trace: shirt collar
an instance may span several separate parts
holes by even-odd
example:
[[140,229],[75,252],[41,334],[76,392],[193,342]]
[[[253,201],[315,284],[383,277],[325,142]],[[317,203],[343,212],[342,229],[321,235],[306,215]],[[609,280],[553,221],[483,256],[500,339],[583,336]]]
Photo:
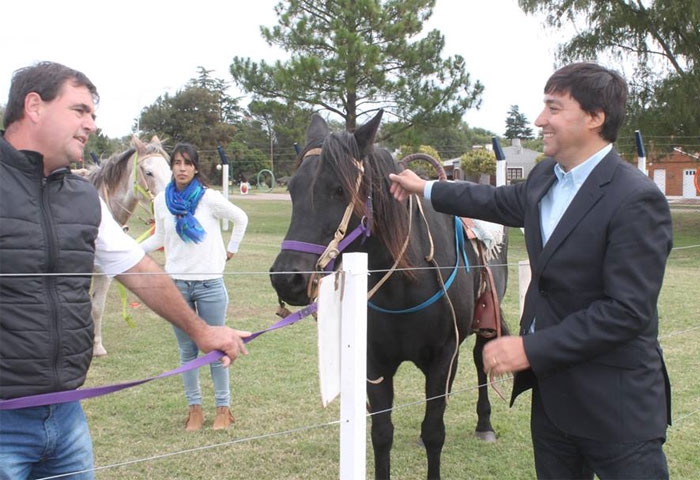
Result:
[[568,172],[565,172],[558,162],[554,168],[554,172],[558,180],[569,179],[579,188],[587,178],[591,172],[612,149],[612,144],[607,144],[607,145],[594,154],[585,161],[572,169]]

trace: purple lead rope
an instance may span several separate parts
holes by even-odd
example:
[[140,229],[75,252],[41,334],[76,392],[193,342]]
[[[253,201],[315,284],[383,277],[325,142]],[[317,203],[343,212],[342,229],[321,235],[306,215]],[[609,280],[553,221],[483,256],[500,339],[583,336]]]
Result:
[[[168,377],[201,367],[218,360],[224,356],[223,352],[216,350],[184,364],[179,367],[156,376],[140,380],[104,386],[33,395],[6,400],[0,400],[0,410],[8,410],[49,405],[81,400],[100,396],[149,382],[156,379]],[[266,329],[254,333],[243,340],[246,343],[269,331],[275,330],[294,323],[303,318],[317,311],[317,304],[313,303],[286,317]]]

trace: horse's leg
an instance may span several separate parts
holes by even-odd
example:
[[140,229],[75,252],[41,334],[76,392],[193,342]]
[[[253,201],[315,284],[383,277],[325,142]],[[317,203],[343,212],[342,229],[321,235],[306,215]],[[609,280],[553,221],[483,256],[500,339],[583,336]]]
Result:
[[[421,440],[426,449],[428,468],[427,479],[440,479],[441,455],[445,440],[445,430],[444,415],[447,403],[446,393],[452,389],[452,385],[457,368],[458,358],[455,358],[450,372],[450,365],[454,351],[454,342],[447,342],[438,357],[429,365],[422,369],[426,378],[426,405],[425,416],[421,426]],[[449,372],[449,386],[447,384]]]
[[93,357],[107,356],[107,352],[102,343],[102,319],[107,295],[111,281],[106,275],[96,275],[93,277],[92,290],[92,308],[91,313],[94,325],[94,334]]
[[484,371],[483,354],[483,349],[488,340],[477,334],[473,354],[474,364],[477,371],[478,390],[477,413],[478,419],[475,432],[475,436],[480,439],[488,442],[492,442],[496,441],[496,436],[490,421],[491,411],[491,407],[488,394],[488,381],[487,376]]
[[393,388],[393,376],[385,376],[378,379],[370,378],[367,385],[367,390],[369,402],[369,409],[372,414],[371,421],[371,436],[374,453],[375,467],[375,479],[380,480],[385,480],[390,478],[390,453],[393,442],[394,427],[391,418],[391,411],[394,393]]

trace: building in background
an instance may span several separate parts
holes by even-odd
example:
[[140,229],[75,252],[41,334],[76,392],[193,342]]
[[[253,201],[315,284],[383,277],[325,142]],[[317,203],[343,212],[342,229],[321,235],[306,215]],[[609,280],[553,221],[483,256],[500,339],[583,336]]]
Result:
[[522,147],[520,139],[512,139],[511,146],[503,148],[506,160],[506,184],[510,184],[519,179],[525,179],[536,164],[536,160],[543,153]]
[[700,175],[700,155],[685,152],[680,149],[674,149],[672,153],[654,158],[647,162],[647,169],[649,177],[653,180],[662,192],[669,198],[700,198],[700,193],[698,187],[700,180],[697,175]]

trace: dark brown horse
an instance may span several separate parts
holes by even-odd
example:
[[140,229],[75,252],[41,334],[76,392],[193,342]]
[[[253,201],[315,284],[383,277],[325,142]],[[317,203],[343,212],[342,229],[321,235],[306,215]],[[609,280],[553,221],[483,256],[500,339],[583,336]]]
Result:
[[[415,197],[401,204],[390,196],[388,174],[401,168],[388,151],[373,146],[381,118],[380,114],[353,133],[330,133],[326,122],[315,114],[307,131],[307,144],[300,154],[300,165],[288,185],[293,204],[291,222],[280,252],[271,269],[271,282],[281,300],[293,305],[306,305],[314,300],[314,271],[332,269],[338,251],[365,251],[368,255],[370,300],[368,313],[367,390],[371,412],[379,412],[372,416],[371,436],[374,450],[376,478],[389,478],[393,428],[391,417],[394,375],[402,362],[411,361],[425,374],[426,409],[420,435],[427,452],[429,479],[440,478],[440,457],[445,438],[444,411],[456,370],[460,343],[470,334],[475,302],[481,288],[481,261],[471,243],[464,240],[461,222],[453,217],[433,212],[430,203]],[[486,376],[483,371],[482,349],[487,340],[477,335],[474,358],[479,386],[477,435],[484,440],[496,440],[491,423]],[[506,249],[503,245],[500,258],[492,262],[503,266],[495,269],[501,297],[505,290]]]

